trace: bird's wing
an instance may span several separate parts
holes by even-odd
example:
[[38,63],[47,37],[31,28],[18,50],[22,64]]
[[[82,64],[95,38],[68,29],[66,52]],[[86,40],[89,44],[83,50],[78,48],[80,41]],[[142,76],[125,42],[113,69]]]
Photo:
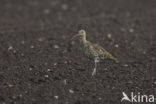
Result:
[[96,52],[97,54],[98,52],[99,57],[104,57],[105,58],[115,60],[113,61],[118,62],[118,60],[112,55],[101,46],[96,44],[93,44],[94,48],[94,49]]
[[85,45],[85,49],[86,47],[90,52],[90,53],[96,57],[98,57],[98,53],[95,48],[93,44],[92,43],[88,41]]
[[89,51],[90,49],[90,53],[96,57],[102,58],[105,59],[109,59],[113,60],[118,63],[118,60],[107,51],[101,46],[97,45],[99,44],[94,44],[88,41],[89,42],[86,42],[85,46]]

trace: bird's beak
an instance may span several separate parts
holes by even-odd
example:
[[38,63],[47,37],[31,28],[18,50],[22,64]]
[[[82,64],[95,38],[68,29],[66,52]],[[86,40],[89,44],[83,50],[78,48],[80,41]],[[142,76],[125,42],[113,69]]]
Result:
[[72,40],[77,37],[80,36],[81,36],[81,34],[77,34],[75,35],[70,39]]

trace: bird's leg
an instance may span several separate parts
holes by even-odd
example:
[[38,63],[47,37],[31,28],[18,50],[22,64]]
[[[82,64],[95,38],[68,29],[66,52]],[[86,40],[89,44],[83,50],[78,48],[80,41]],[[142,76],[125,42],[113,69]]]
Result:
[[93,77],[96,73],[97,63],[100,61],[96,58],[94,62],[95,62],[95,66],[93,72],[92,71],[92,75]]

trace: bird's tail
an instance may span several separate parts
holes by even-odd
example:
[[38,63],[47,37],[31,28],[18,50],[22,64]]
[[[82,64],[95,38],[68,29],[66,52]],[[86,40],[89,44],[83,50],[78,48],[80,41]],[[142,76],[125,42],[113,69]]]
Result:
[[110,59],[116,62],[117,63],[119,63],[119,60],[113,56],[111,55],[110,54]]

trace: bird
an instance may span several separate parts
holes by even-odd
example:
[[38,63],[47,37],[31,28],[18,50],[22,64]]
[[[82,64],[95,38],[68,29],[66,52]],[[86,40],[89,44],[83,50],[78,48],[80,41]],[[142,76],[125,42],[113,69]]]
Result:
[[86,31],[82,29],[77,32],[79,33],[75,35],[70,39],[72,40],[76,38],[77,37],[79,37],[80,42],[82,47],[82,49],[84,52],[85,56],[86,56],[90,59],[94,60],[94,68],[92,74],[93,77],[96,73],[97,65],[98,61],[99,62],[102,60],[109,59],[113,60],[117,63],[120,62],[116,59],[118,58],[116,58],[107,51],[101,46],[97,44],[95,44],[91,42],[86,39]]

